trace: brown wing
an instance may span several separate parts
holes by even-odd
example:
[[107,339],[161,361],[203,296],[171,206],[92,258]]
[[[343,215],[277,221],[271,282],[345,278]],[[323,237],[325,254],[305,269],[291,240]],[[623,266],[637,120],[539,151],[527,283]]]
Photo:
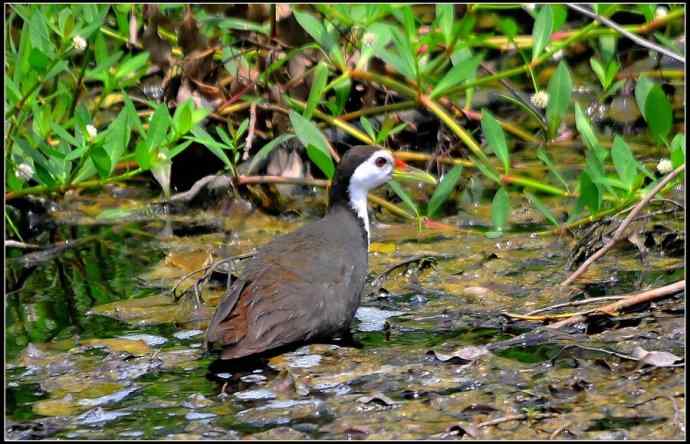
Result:
[[216,311],[207,328],[206,337],[207,343],[216,343],[221,345],[232,344],[240,341],[246,332],[246,320],[240,317],[241,313],[234,310],[241,295],[248,283],[246,280],[238,279],[231,287],[217,307]]
[[[366,272],[366,246],[362,246],[361,251],[348,246],[349,237],[338,230],[327,230],[329,221],[321,220],[275,240],[260,249],[247,267],[243,281],[237,281],[221,303],[209,327],[208,334],[209,340],[225,347],[222,358],[228,359],[241,357],[317,336],[330,334],[348,325],[356,308]],[[353,256],[357,254],[364,260],[356,261]],[[355,270],[354,262],[360,263]]]

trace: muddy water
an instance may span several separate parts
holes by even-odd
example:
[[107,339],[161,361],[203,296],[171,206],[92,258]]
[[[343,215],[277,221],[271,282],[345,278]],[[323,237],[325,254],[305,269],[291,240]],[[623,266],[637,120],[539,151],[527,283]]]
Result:
[[[198,275],[179,279],[219,258],[242,254],[282,233],[291,231],[310,217],[283,219],[235,208],[228,213],[212,210],[176,214],[143,198],[123,200],[104,193],[61,203],[53,218],[58,222],[53,231],[54,239],[84,239],[77,246],[46,257],[10,261],[7,271],[10,292],[6,297],[6,381],[8,436],[12,438],[110,439],[303,439],[413,439],[473,437],[484,439],[682,439],[685,435],[684,368],[646,365],[610,353],[630,355],[634,348],[685,355],[684,303],[679,297],[658,303],[655,309],[621,315],[590,331],[464,359],[456,351],[515,337],[539,324],[512,320],[504,313],[521,313],[577,298],[619,294],[676,281],[684,276],[683,260],[652,249],[643,265],[633,249],[620,247],[598,262],[571,293],[556,287],[568,273],[564,267],[573,244],[569,237],[528,235],[543,220],[526,206],[513,208],[520,229],[493,240],[481,233],[490,207],[485,201],[441,222],[455,228],[418,231],[414,224],[404,225],[389,215],[378,215],[370,254],[370,283],[352,329],[361,348],[332,344],[313,344],[237,368],[223,368],[203,348],[203,329],[223,290],[222,273],[215,273],[201,289],[199,306],[190,290]],[[655,223],[683,225],[667,214]],[[241,259],[230,265],[230,272],[241,274]],[[176,303],[169,292],[174,285],[183,297]]]

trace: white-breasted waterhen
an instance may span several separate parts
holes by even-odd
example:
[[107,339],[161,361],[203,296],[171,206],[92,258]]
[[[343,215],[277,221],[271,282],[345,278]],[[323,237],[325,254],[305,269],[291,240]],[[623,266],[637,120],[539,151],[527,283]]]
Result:
[[295,231],[277,238],[259,248],[246,267],[243,274],[234,282],[220,303],[207,329],[206,338],[210,346],[219,346],[223,348],[221,359],[234,359],[265,352],[283,346],[342,336],[348,337],[351,322],[359,305],[368,269],[368,251],[370,230],[367,208],[367,192],[394,178],[435,182],[433,177],[396,159],[390,151],[370,146],[357,146],[347,151],[338,165],[331,185],[328,211],[322,219],[305,225]]

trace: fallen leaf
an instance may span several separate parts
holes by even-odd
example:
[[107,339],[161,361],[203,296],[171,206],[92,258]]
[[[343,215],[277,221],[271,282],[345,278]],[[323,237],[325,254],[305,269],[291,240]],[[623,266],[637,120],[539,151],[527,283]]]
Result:
[[633,350],[632,355],[637,358],[640,362],[657,367],[667,367],[671,366],[684,359],[669,352],[659,351],[648,351],[637,345]]
[[445,362],[453,360],[455,362],[460,361],[456,363],[464,364],[468,363],[488,353],[487,347],[479,346],[467,346],[458,349],[448,354],[434,351],[430,351],[426,354],[432,356],[441,361]]

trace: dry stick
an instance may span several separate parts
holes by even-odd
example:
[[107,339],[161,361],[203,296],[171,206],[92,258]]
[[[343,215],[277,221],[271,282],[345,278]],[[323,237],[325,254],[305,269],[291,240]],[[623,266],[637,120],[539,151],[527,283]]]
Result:
[[555,310],[555,309],[573,306],[584,305],[597,302],[615,300],[620,300],[626,297],[624,296],[608,296],[604,297],[598,297],[558,304],[531,311],[525,314],[525,316],[533,316],[539,313],[546,311]]
[[249,152],[252,146],[254,138],[256,123],[256,102],[252,102],[250,106],[250,116],[249,127],[245,145],[243,160],[247,160],[249,157]]
[[575,4],[568,3],[566,5],[570,8],[598,21],[603,24],[617,31],[621,34],[638,44],[642,46],[668,56],[684,64],[685,64],[685,58],[665,48],[638,36],[626,30],[618,24],[587,9]]
[[[630,295],[619,301],[594,310],[597,312],[602,312],[611,315],[621,310],[641,303],[648,302],[682,291],[685,287],[685,279],[675,283],[658,288]],[[555,329],[576,324],[587,320],[583,313],[549,325],[546,328]]]
[[243,175],[237,177],[237,182],[241,185],[265,183],[292,184],[296,184],[323,187],[327,187],[330,181],[317,179],[299,178],[300,177],[294,178],[288,177],[267,175],[261,176],[241,176]]
[[565,286],[570,284],[587,270],[592,263],[605,254],[621,239],[623,232],[642,209],[651,199],[673,179],[681,172],[685,169],[685,163],[670,173],[653,188],[633,209],[621,224],[612,237],[601,249],[596,252],[589,258],[573,273],[564,281],[559,285]]

